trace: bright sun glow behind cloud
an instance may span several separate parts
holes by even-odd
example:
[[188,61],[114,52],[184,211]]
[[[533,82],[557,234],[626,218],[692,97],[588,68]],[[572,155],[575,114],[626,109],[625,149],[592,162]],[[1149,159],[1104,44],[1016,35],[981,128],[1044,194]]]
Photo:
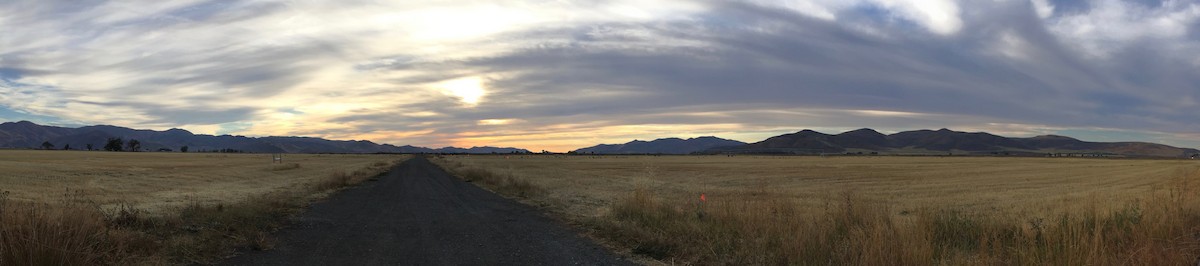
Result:
[[447,94],[457,98],[463,103],[469,106],[474,106],[478,105],[487,92],[484,90],[482,79],[478,77],[465,77],[442,82],[439,87]]
[[512,119],[483,119],[485,120],[480,120],[476,123],[479,125],[505,125],[510,124],[515,121]]

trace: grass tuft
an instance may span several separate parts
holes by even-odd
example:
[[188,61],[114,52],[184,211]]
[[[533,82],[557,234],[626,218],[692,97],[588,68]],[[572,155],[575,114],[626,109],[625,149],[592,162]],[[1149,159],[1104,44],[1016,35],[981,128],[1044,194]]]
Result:
[[6,194],[0,197],[0,265],[94,265],[127,264],[135,262],[153,262],[139,258],[153,255],[137,249],[147,244],[138,234],[118,229],[113,230],[105,219],[106,215],[98,209],[83,203],[69,201],[57,204],[18,202],[8,200]]
[[283,171],[301,168],[301,165],[298,163],[284,163],[282,164],[274,164],[272,165],[270,170],[273,171]]
[[475,182],[502,195],[511,196],[522,198],[531,198],[540,196],[545,194],[546,190],[523,178],[518,177],[511,174],[499,174],[484,168],[469,167],[460,164],[449,167],[445,166],[442,167],[467,182]]

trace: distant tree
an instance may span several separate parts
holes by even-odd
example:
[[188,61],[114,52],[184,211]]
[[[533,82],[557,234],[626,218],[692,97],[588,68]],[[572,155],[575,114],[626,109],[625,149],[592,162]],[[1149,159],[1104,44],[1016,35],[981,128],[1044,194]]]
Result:
[[42,143],[41,146],[43,149],[48,150],[54,149],[55,144],[54,146],[51,142],[46,141]]
[[171,152],[174,150],[167,148],[160,148],[156,151],[163,152]]
[[109,151],[123,151],[124,143],[123,139],[119,138],[108,138],[104,147],[104,150]]
[[63,150],[71,150],[71,146],[68,144],[66,144],[63,148]]
[[93,145],[89,143],[90,144],[86,144],[86,150],[90,151],[93,150]]
[[141,151],[141,142],[135,139],[130,139],[126,144],[128,151],[135,152]]
[[188,152],[189,147],[187,146],[184,146],[180,147],[180,152],[186,153],[187,152]]

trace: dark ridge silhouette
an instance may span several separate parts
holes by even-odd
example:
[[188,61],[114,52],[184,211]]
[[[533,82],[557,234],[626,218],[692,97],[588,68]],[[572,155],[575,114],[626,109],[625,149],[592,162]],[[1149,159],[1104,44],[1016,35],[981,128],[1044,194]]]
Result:
[[759,142],[738,146],[709,149],[704,153],[741,153],[786,154],[874,153],[897,154],[982,154],[1035,155],[1064,156],[1120,156],[1143,157],[1188,157],[1200,153],[1197,149],[1181,148],[1160,144],[1141,142],[1089,142],[1063,136],[1048,135],[1025,138],[1012,138],[999,136],[984,132],[963,132],[946,129],[906,131],[887,135],[865,128],[834,135],[808,130],[772,137]]
[[397,146],[362,140],[345,141],[308,137],[263,137],[259,138],[242,136],[194,134],[186,130],[175,128],[164,131],[140,130],[108,125],[100,125],[71,128],[40,125],[27,121],[0,123],[0,148],[22,148],[29,149],[40,148],[45,141],[60,146],[69,145],[75,149],[82,149],[90,144],[97,150],[104,146],[109,138],[119,138],[139,141],[142,151],[174,150],[187,145],[190,152],[229,150],[257,153],[529,153],[526,149],[512,148],[482,147],[462,148],[449,147],[437,149],[411,146]]
[[602,144],[590,147],[575,150],[574,153],[590,154],[688,154],[703,151],[714,148],[744,145],[747,143],[737,141],[708,136],[688,139],[672,138],[657,139],[652,141],[644,141],[636,140],[622,144]]

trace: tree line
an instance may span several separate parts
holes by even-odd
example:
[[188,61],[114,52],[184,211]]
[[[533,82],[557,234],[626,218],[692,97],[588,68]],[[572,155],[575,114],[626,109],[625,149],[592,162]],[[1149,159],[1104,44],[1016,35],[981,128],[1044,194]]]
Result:
[[[101,150],[106,151],[123,152],[121,151],[137,152],[144,151],[141,142],[136,139],[130,139],[127,141],[120,137],[116,138],[108,138]],[[41,148],[45,150],[55,150],[56,146],[52,143],[48,141],[44,141],[41,145]],[[90,143],[85,146],[87,151],[98,150]],[[189,151],[189,146],[180,146],[179,151],[185,153]],[[157,151],[164,152],[171,152],[175,150],[167,148],[161,148]],[[62,150],[72,150],[70,144],[67,144],[62,147]],[[221,152],[225,152],[225,150],[235,151],[231,149],[222,149]]]

